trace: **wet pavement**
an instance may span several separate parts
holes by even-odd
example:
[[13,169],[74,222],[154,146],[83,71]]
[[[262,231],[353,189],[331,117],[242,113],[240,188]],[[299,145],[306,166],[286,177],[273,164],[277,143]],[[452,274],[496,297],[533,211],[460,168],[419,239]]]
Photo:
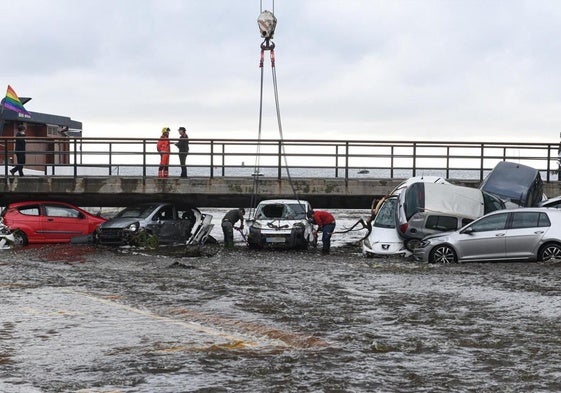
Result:
[[361,257],[357,234],[337,235],[331,255],[321,257],[319,250],[297,251],[249,251],[241,243],[233,250],[224,250],[219,246],[209,246],[201,251],[169,248],[153,252],[130,249],[117,250],[83,245],[32,246],[0,252],[0,392],[443,392],[557,392],[561,390],[561,264],[525,263],[430,265],[397,259],[378,260]]

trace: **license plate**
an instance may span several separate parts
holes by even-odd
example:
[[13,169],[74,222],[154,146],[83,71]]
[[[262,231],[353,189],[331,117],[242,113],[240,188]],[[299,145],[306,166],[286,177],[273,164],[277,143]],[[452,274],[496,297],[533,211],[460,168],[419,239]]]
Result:
[[271,243],[285,243],[285,238],[277,237],[268,237],[270,238],[266,238],[266,242]]

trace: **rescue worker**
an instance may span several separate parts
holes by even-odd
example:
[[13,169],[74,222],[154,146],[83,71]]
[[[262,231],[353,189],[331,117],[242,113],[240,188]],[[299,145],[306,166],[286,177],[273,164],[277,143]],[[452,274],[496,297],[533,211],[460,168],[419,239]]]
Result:
[[336,224],[334,216],[330,213],[326,211],[316,210],[311,210],[308,214],[313,224],[318,225],[318,231],[322,231],[322,254],[330,254],[330,240],[335,228]]
[[[235,228],[243,231],[245,208],[239,208],[237,209],[231,210],[226,213],[222,220],[222,224],[221,224],[224,236],[224,242],[226,248],[233,248],[234,244],[233,229]],[[240,220],[240,226],[236,228],[234,225]]]
[[160,154],[161,159],[160,164],[158,171],[158,177],[168,177],[169,175],[170,146],[169,136],[170,128],[165,126],[162,130],[162,134],[157,143],[157,150]]

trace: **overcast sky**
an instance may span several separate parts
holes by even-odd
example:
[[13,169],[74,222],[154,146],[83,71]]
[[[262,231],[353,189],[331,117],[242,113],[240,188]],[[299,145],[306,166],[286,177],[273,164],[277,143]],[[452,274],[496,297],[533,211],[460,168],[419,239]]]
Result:
[[[379,140],[457,140],[558,142],[561,125],[561,2],[554,0],[451,0],[387,1],[364,0],[276,0],[274,9],[278,22],[275,36],[277,76],[284,138],[374,139]],[[256,21],[260,11],[260,0],[30,0],[11,2],[3,7],[4,30],[0,68],[0,89],[10,84],[20,96],[30,96],[27,110],[69,116],[83,123],[84,136],[158,137],[162,127],[186,126],[190,138],[257,138],[258,129],[260,71],[258,65],[261,39]],[[278,138],[270,63],[267,57],[265,71],[263,138]],[[272,9],[272,0],[263,0],[263,9]]]

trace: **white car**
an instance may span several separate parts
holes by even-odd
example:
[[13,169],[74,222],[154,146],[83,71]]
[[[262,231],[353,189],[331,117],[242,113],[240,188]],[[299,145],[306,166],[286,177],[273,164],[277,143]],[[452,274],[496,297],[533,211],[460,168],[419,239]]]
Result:
[[402,240],[399,236],[396,230],[395,211],[397,204],[398,196],[392,195],[383,201],[375,217],[371,223],[372,227],[368,237],[363,240],[362,249],[364,255],[368,257],[380,257],[393,255],[407,257],[411,255],[410,251],[406,249]]
[[309,202],[301,200],[279,199],[261,201],[256,208],[254,216],[249,218],[246,223],[248,230],[248,235],[247,240],[249,248],[262,248],[266,246],[281,246],[289,248],[296,248],[305,249],[315,241],[312,224],[308,220],[307,215],[312,209]]
[[363,241],[362,246],[363,255],[368,257],[379,256],[388,256],[393,255],[406,257],[411,255],[411,251],[406,248],[403,241],[397,232],[396,223],[396,212],[398,199],[399,195],[408,189],[412,184],[419,182],[423,182],[439,184],[450,184],[443,178],[436,176],[417,176],[405,180],[393,189],[389,195],[380,205],[376,213],[373,208],[372,214],[375,216],[371,223],[371,231]]

